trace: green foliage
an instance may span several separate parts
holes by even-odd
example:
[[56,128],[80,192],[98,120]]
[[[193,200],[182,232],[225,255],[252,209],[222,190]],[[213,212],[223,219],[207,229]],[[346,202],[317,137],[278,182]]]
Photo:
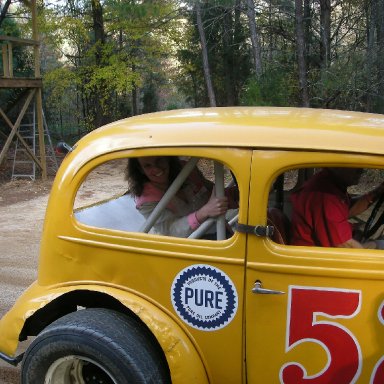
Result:
[[149,82],[146,86],[143,91],[143,95],[142,99],[143,103],[143,113],[147,113],[154,112],[158,110],[158,96],[156,90],[156,88],[154,82]]
[[366,110],[366,102],[370,91],[368,81],[369,75],[373,75],[373,73],[367,74],[365,66],[364,53],[355,52],[355,54],[341,55],[334,61],[327,71],[322,73],[320,69],[317,71],[312,71],[312,79],[313,79],[311,92],[313,96],[312,99],[312,105],[317,107],[339,109],[362,111]]
[[51,108],[57,108],[64,103],[69,93],[74,92],[78,80],[73,72],[67,67],[59,67],[47,73],[44,77],[44,86],[45,94],[49,96],[46,101],[47,105]]
[[[239,10],[233,1],[210,0],[205,2],[201,7],[209,60],[209,64],[217,106],[238,105],[239,101],[239,92],[250,73],[251,66],[248,45],[248,39],[243,21],[239,16]],[[177,57],[180,63],[180,70],[177,83],[184,94],[189,95],[186,101],[194,106],[208,106],[208,100],[203,70],[201,46],[194,13],[188,13],[188,23],[184,31],[184,40],[180,42]]]
[[[140,76],[132,70],[132,65],[130,57],[125,52],[117,53],[114,52],[114,48],[112,44],[104,44],[101,51],[102,61],[101,59],[103,65],[99,66],[94,64],[89,66],[89,70],[87,73],[88,79],[84,79],[85,89],[92,90],[99,90],[101,85],[107,93],[112,92],[120,93],[129,92],[132,90],[133,84],[140,84]],[[87,51],[87,56],[90,62],[95,55],[96,45],[93,45],[92,48]]]
[[[149,101],[155,98],[149,98],[150,90],[156,90],[167,76],[162,69],[162,62],[166,62],[172,51],[173,39],[179,38],[178,20],[173,17],[177,14],[173,1],[164,0],[158,1],[136,1],[106,0],[100,3],[102,7],[102,19],[98,20],[100,28],[98,33],[104,32],[103,40],[95,41],[94,22],[90,0],[71,1],[45,9],[41,16],[41,30],[45,37],[45,42],[52,51],[60,50],[64,56],[54,65],[46,66],[44,75],[51,108],[70,108],[75,103],[79,120],[84,123],[89,130],[101,123],[123,117],[132,112],[134,103],[133,96],[135,91],[144,94],[136,100],[143,102],[138,106],[144,111],[157,109],[160,104],[152,102],[151,107]],[[156,78],[149,78],[148,73],[158,72]],[[69,93],[69,82],[73,83]],[[73,100],[71,104],[70,94]]]
[[241,104],[249,106],[289,106],[289,99],[291,95],[287,92],[289,83],[289,76],[280,68],[273,68],[264,72],[260,79],[254,76],[249,79],[244,87],[241,99]]
[[14,19],[6,17],[3,21],[0,28],[0,34],[3,35],[7,35],[16,37],[20,37],[20,35],[21,35],[19,26],[15,21]]
[[46,118],[49,122],[50,131],[57,140],[64,138],[72,142],[71,138],[75,137],[79,138],[81,132],[85,132],[89,130],[86,120],[82,118],[77,101],[73,96],[77,94],[78,87],[82,85],[70,67],[62,67],[58,67],[45,74],[43,83],[44,89],[44,101]]
[[163,9],[165,4],[163,2],[147,1],[144,3],[133,0],[124,1],[118,0],[106,0],[104,4],[107,8],[108,6],[112,12],[117,15],[122,19],[145,19],[149,20],[154,17],[160,17],[163,13]]
[[[23,47],[14,44],[12,51],[13,55],[13,69],[15,77],[27,77],[33,75],[33,52],[31,48],[27,49],[23,49]],[[22,36],[22,29],[20,25],[16,23],[15,19],[11,18],[5,18],[1,24],[0,33],[2,35],[7,35],[20,38],[25,36]],[[3,73],[3,63],[0,59],[0,73]]]
[[233,5],[233,0],[212,0],[211,3],[213,7],[232,7]]
[[[61,129],[79,132],[92,129],[106,122],[133,114],[165,109],[205,106],[209,104],[204,77],[200,39],[196,24],[194,9],[195,1],[183,2],[176,0],[100,0],[102,14],[92,14],[92,0],[71,0],[43,4],[43,0],[38,0],[39,28],[42,39],[42,68],[44,80],[44,100],[55,125]],[[264,2],[255,2],[256,23],[261,53],[262,76],[255,77],[249,27],[244,1],[236,0],[205,0],[200,2],[211,76],[217,105],[261,105],[290,106],[301,105],[295,35],[295,2],[291,0],[271,0]],[[329,57],[325,60],[321,47],[322,11],[319,2],[309,1],[304,25],[306,42],[305,51],[307,82],[311,107],[319,107],[375,111],[381,111],[384,83],[380,22],[371,8],[379,1],[331,0],[331,36]],[[28,9],[20,3],[14,11],[15,19],[6,18],[0,33],[21,37],[30,37],[31,27]],[[30,51],[14,49],[14,65],[19,76],[28,74],[32,67]],[[95,25],[94,16],[101,17]]]

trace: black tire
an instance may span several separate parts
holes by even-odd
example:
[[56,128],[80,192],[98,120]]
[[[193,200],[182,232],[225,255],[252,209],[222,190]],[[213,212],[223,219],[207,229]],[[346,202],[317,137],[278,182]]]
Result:
[[46,382],[53,384],[60,382],[65,384],[90,383],[125,384],[170,383],[169,372],[163,353],[153,339],[147,328],[136,319],[111,310],[101,309],[85,309],[69,314],[55,321],[41,332],[28,348],[23,359],[21,375],[23,384],[42,384]]

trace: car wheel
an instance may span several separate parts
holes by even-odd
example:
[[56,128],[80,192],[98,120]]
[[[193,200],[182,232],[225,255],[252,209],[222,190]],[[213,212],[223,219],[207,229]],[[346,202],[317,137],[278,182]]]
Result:
[[99,383],[110,384],[141,383],[170,383],[169,371],[163,353],[153,339],[147,328],[136,319],[111,310],[101,309],[84,309],[69,314],[55,321],[41,332],[26,351],[22,365],[22,384],[78,384]]

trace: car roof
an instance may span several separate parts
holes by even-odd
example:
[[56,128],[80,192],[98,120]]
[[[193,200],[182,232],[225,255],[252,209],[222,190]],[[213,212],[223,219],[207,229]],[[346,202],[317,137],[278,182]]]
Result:
[[127,149],[157,147],[181,147],[196,146],[289,149],[380,154],[384,152],[384,115],[345,111],[301,108],[257,107],[219,107],[215,108],[186,109],[146,114],[120,120],[97,129],[84,137],[76,145],[78,150],[92,151],[93,157],[108,152]]

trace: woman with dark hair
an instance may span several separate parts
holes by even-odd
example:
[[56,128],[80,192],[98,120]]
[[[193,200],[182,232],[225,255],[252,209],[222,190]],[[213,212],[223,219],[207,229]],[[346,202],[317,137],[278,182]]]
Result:
[[[215,197],[212,183],[205,179],[196,167],[192,172],[180,189],[173,197],[154,224],[151,232],[166,235],[180,237],[187,237],[210,217],[217,217],[226,213],[228,209],[228,197]],[[129,192],[135,197],[136,207],[144,217],[148,218],[182,168],[182,164],[178,157],[172,156],[154,156],[129,159],[127,169],[127,178],[129,185]]]

